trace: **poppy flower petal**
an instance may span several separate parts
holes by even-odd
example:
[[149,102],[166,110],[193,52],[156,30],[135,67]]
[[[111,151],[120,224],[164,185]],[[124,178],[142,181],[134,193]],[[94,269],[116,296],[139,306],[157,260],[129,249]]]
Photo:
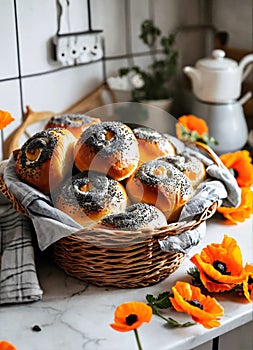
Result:
[[3,350],[16,350],[16,347],[12,344],[5,340],[0,340],[0,349]]
[[202,119],[190,114],[191,115],[185,115],[181,116],[178,120],[179,124],[183,125],[187,130],[191,131],[195,131],[197,132],[199,136],[203,136],[204,134],[208,134],[208,128],[206,122]]
[[253,193],[250,188],[242,187],[241,190],[242,190],[241,195],[241,204],[236,208],[219,207],[217,208],[217,212],[221,213],[231,224],[236,224],[239,222],[243,222],[250,217],[253,212]]
[[236,180],[239,186],[242,187],[251,187],[253,184],[253,169],[252,160],[249,151],[245,150],[241,150],[233,153],[229,153],[221,155],[220,158],[224,164],[228,169],[233,169],[236,174]]
[[200,321],[197,317],[192,317],[193,321],[194,321],[198,323],[200,323],[206,328],[209,329],[216,327],[219,327],[220,326],[220,322],[213,318],[214,319],[202,320],[201,319],[201,323]]
[[176,289],[180,296],[181,296],[185,299],[190,300],[192,297],[192,291],[190,287],[190,284],[186,284],[185,282],[177,281],[176,285]]
[[126,323],[122,324],[124,323],[116,323],[116,322],[112,324],[109,325],[115,330],[122,332],[126,332],[139,328],[142,324],[144,322],[138,321],[136,322],[135,323],[131,325],[127,325]]
[[231,290],[235,285],[236,284],[218,283],[214,282],[214,281],[209,279],[205,273],[201,272],[200,273],[200,278],[205,288],[210,292],[222,292]]
[[[139,328],[144,322],[148,322],[151,320],[152,316],[152,308],[146,304],[142,302],[128,302],[120,305],[116,308],[114,315],[114,323],[110,325],[112,328],[118,331],[122,332],[126,332]],[[136,317],[136,321],[135,319],[131,324],[128,324],[127,319],[131,315]]]
[[[209,328],[215,327],[220,324],[217,320],[217,316],[223,315],[224,311],[223,309],[215,299],[208,296],[203,295],[198,287],[192,286],[188,283],[179,281],[172,288],[173,297],[169,297],[173,306],[176,310],[180,312],[184,312],[192,316],[193,320],[203,325],[204,327]],[[186,299],[185,296],[191,294],[191,299]],[[188,292],[190,287],[191,293]]]
[[212,313],[218,316],[222,316],[224,314],[224,310],[222,306],[213,298],[209,296],[207,296],[203,302],[203,308],[205,312],[212,314]]
[[0,111],[0,130],[2,130],[4,128],[14,120],[14,119],[11,115],[11,114],[5,111],[1,110]]
[[[246,298],[249,302],[253,302],[253,284],[252,282],[249,287],[249,277],[253,279],[253,264],[246,264],[245,269],[248,275],[248,276],[244,282],[243,283],[243,291]],[[248,289],[250,288],[251,290]]]
[[242,283],[242,282],[245,278],[246,274],[245,269],[244,271],[243,267],[238,275],[226,275],[221,273],[213,267],[213,265],[205,263],[201,259],[198,255],[194,255],[190,260],[196,265],[198,269],[206,275],[209,280],[213,280],[214,282],[221,283],[229,284]]

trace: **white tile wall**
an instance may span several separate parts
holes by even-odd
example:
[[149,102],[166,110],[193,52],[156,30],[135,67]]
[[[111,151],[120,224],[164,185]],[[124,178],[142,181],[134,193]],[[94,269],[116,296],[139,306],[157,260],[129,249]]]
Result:
[[175,28],[179,24],[178,21],[178,15],[182,9],[180,9],[179,2],[178,0],[166,1],[168,0],[158,0],[154,2],[154,21],[157,26],[161,29],[163,35],[167,35],[172,32],[173,32]]
[[4,136],[6,137],[16,128],[20,125],[22,118],[20,111],[20,103],[19,84],[18,80],[12,80],[14,81],[10,81],[0,82],[0,109],[3,110],[7,111],[12,115],[15,120],[10,124],[3,130]]
[[118,73],[118,71],[120,68],[127,67],[129,66],[128,61],[128,60],[124,58],[125,59],[120,59],[114,60],[116,59],[111,60],[107,60],[106,63],[106,73],[107,77],[114,76],[116,76]]
[[[20,108],[20,98],[18,80],[12,80],[14,81],[10,81],[0,82],[0,109],[6,111],[7,111],[12,115],[15,120],[5,128],[2,132],[5,140],[8,137],[10,133],[20,125],[22,116],[21,117]],[[2,150],[2,147],[0,147],[0,161],[3,157]],[[1,136],[0,138],[0,145],[1,143]]]
[[70,32],[79,32],[83,31],[88,30],[88,26],[87,7],[87,1],[70,1],[69,4],[69,10]]
[[253,38],[252,34],[253,22],[253,4],[252,0],[213,0],[213,18],[215,26],[220,30],[228,31],[229,35],[228,47],[235,47],[240,49],[253,50]]
[[58,113],[68,108],[69,106],[78,101],[89,93],[101,83],[102,79],[102,66],[100,62],[97,62],[92,64],[80,66],[59,71],[52,74],[31,77],[23,79],[23,93],[24,105],[29,105],[34,111],[49,110]]
[[130,8],[131,20],[130,27],[131,25],[130,32],[131,30],[132,47],[132,51],[135,52],[142,52],[149,51],[147,47],[139,38],[141,23],[145,20],[149,18],[149,0],[140,0],[136,1],[134,0],[130,0]]
[[12,77],[18,77],[17,48],[16,39],[15,22],[13,1],[5,0],[1,0],[0,5],[1,8],[0,13],[0,46],[1,50],[0,59],[0,80]]
[[101,29],[104,31],[104,35],[106,39],[105,52],[106,56],[115,56],[122,55],[126,54],[126,39],[125,16],[125,0],[93,0],[91,1],[92,17],[92,23],[93,29]]
[[48,46],[51,39],[57,32],[56,2],[51,0],[26,0],[25,2],[22,0],[17,0],[18,27],[19,33],[20,54],[21,60],[21,74],[25,75],[37,73],[51,70],[55,68],[55,66],[52,62],[51,57],[48,57]]

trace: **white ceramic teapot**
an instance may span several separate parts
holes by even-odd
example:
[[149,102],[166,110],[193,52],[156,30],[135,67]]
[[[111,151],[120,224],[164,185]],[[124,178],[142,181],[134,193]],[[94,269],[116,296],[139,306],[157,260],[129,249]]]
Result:
[[212,58],[204,58],[197,61],[196,66],[192,67],[187,66],[183,68],[184,73],[191,79],[195,96],[202,101],[216,103],[227,103],[237,99],[241,93],[241,86],[242,82],[250,72],[251,67],[246,68],[248,64],[253,63],[253,53],[243,57],[239,64],[234,60],[225,57],[225,51],[216,49],[212,53]]

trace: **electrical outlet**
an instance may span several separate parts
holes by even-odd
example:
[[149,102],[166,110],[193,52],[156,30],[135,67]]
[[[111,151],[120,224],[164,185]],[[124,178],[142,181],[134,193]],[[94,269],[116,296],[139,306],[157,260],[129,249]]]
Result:
[[103,56],[103,52],[101,38],[100,34],[89,32],[79,33],[67,35],[60,35],[55,37],[53,41],[55,46],[55,57],[58,62],[62,65],[70,65],[87,63],[93,61],[100,60]]

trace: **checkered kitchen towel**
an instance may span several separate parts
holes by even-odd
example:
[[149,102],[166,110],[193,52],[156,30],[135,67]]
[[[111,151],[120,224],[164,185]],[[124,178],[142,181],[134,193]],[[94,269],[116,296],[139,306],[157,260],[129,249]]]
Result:
[[33,227],[30,220],[24,217],[14,210],[12,204],[7,201],[0,193],[0,276],[0,304],[13,303],[28,302],[40,300],[42,297],[42,291],[38,281],[34,258],[34,251],[32,241],[32,237]]

